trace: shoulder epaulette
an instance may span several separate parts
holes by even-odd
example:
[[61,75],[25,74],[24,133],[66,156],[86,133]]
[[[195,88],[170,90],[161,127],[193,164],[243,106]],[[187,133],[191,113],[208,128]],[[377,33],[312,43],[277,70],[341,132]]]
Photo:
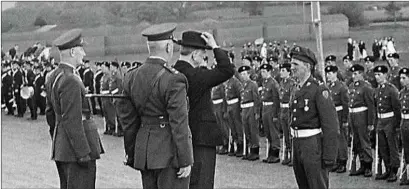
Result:
[[126,72],[128,73],[132,71],[137,69],[137,67],[134,67],[130,69]]
[[178,71],[172,67],[165,65],[163,65],[164,68],[170,72],[174,74],[179,74],[179,71]]

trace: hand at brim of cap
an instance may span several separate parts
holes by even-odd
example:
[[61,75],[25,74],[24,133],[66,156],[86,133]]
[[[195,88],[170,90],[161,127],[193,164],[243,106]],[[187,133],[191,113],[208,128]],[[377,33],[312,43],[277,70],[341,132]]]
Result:
[[201,38],[206,42],[208,46],[212,47],[213,49],[217,47],[217,44],[215,40],[213,35],[207,32],[202,32]]

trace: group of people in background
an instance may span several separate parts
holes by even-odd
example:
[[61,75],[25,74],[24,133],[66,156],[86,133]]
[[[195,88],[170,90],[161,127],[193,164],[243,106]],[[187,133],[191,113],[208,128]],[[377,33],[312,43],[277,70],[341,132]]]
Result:
[[[374,39],[374,41],[372,45],[372,49],[373,57],[377,60],[381,60],[386,61],[387,59],[387,55],[390,54],[396,53],[395,44],[394,38],[390,36],[391,37],[385,37],[378,39]],[[347,55],[349,56],[350,60],[357,61],[363,61],[368,55],[368,50],[366,49],[366,45],[364,41],[360,40],[358,43],[357,41],[352,39],[353,38],[348,38],[347,45]]]

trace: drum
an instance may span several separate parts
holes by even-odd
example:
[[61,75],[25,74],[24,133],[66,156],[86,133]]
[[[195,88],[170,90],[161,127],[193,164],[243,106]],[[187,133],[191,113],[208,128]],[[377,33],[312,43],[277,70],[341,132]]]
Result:
[[22,88],[20,93],[22,98],[24,99],[28,99],[32,97],[34,94],[34,88],[31,86],[26,86]]

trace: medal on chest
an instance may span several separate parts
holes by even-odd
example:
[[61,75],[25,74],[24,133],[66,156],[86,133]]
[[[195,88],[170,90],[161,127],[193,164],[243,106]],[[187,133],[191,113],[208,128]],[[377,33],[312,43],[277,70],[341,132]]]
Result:
[[309,107],[308,106],[309,99],[304,99],[305,102],[304,111],[309,111]]

